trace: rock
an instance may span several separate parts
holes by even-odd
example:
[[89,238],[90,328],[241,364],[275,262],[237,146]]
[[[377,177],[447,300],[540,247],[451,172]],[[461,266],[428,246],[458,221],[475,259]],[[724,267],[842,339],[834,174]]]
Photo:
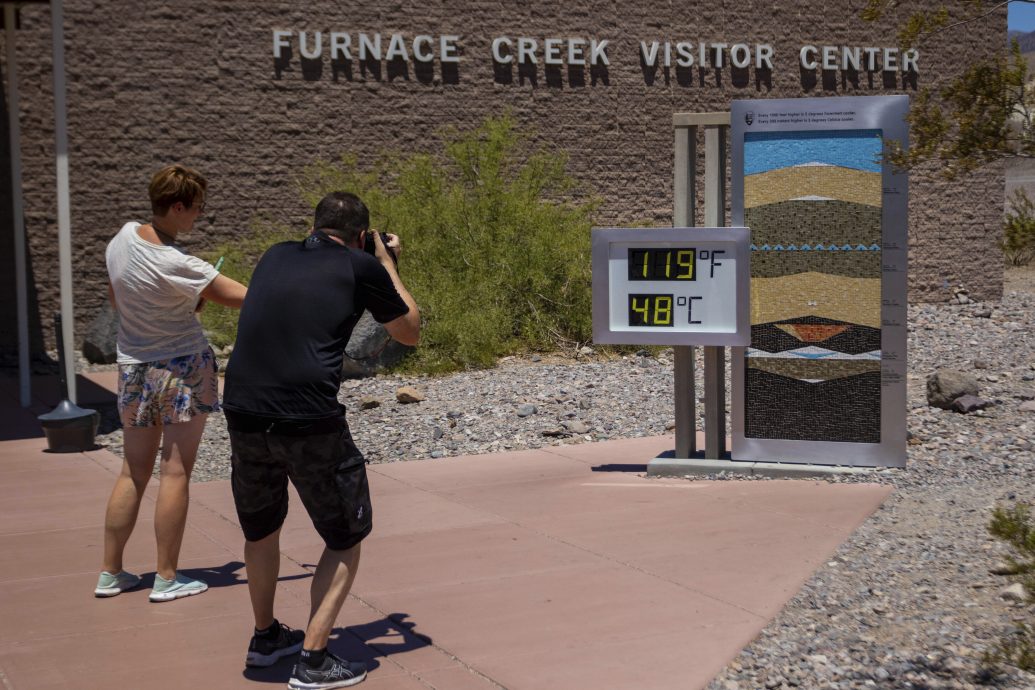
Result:
[[970,375],[956,370],[942,369],[929,376],[927,380],[927,399],[930,406],[946,409],[951,409],[953,401],[964,395],[976,396],[979,390],[978,382]]
[[593,348],[588,346],[584,346],[580,348],[579,353],[584,356],[592,356],[595,352]]
[[527,417],[533,415],[537,413],[537,408],[535,405],[526,403],[518,406],[517,411],[517,415],[520,417]]
[[85,359],[92,364],[108,364],[115,363],[117,358],[116,345],[119,322],[119,316],[108,300],[105,300],[100,311],[90,324],[85,333],[81,351]]
[[433,458],[440,458],[444,456],[445,452],[441,450],[434,450],[436,451],[432,451],[431,456]]
[[981,309],[974,312],[974,316],[978,318],[992,318],[992,309],[988,308],[984,308],[986,309]]
[[971,363],[975,369],[982,369],[982,370],[990,368],[990,363],[986,360],[980,359],[976,359]]
[[533,355],[530,359],[531,362],[537,363],[542,361],[542,358],[538,355]]
[[343,378],[363,378],[373,376],[381,370],[399,363],[413,348],[392,340],[385,329],[365,310],[355,328],[346,347],[342,370]]
[[381,406],[381,401],[375,396],[368,395],[362,397],[360,400],[360,409],[364,410],[373,409]]
[[1021,583],[1015,583],[1005,588],[998,594],[1000,598],[1008,601],[1019,602],[1025,602],[1028,598],[1027,593],[1024,587]]
[[1014,575],[1019,572],[1019,566],[1003,561],[1001,561],[994,564],[989,570],[991,574],[1003,576]]
[[580,420],[570,420],[562,423],[562,427],[574,434],[579,434],[579,435],[588,433],[591,429],[585,423]]
[[988,401],[973,395],[963,395],[953,401],[951,409],[962,414],[967,414],[979,410],[987,408],[991,403]]
[[446,413],[447,418],[452,419],[460,419],[464,414],[460,411],[455,410],[451,410]]
[[434,426],[432,433],[433,439],[437,440],[442,438],[444,435],[444,430],[437,426]]
[[561,427],[556,428],[546,429],[541,431],[542,436],[549,437],[558,437],[567,435],[568,431]]
[[581,410],[587,410],[591,409],[592,405],[591,401],[587,399],[581,399],[578,405]]
[[1021,412],[1035,412],[1035,401],[1027,401],[1020,404],[1018,408]]
[[412,386],[404,386],[396,389],[396,398],[399,403],[406,404],[418,403],[425,400],[425,395]]

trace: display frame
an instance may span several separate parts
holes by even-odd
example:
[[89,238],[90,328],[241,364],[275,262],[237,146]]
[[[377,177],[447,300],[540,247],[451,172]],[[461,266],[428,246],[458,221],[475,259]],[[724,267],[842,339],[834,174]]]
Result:
[[[880,441],[875,443],[840,441],[761,438],[746,436],[746,347],[735,347],[732,352],[731,429],[733,459],[743,461],[770,461],[874,467],[905,467],[907,455],[907,409],[908,175],[884,160],[881,165],[881,294]],[[775,132],[784,133],[857,130],[880,130],[884,142],[894,141],[904,148],[908,146],[908,96],[866,96],[798,99],[745,100],[732,102],[731,110],[731,221],[743,224],[745,216],[745,135],[749,132]],[[788,122],[785,113],[807,113],[807,122]]]
[[[719,228],[593,228],[591,236],[593,341],[598,344],[690,346],[725,346],[748,345],[750,337],[749,313],[750,277],[750,231],[743,227]],[[620,296],[612,292],[610,256],[611,246],[628,244],[643,248],[680,248],[684,245],[706,244],[709,248],[721,246],[727,254],[723,259],[735,261],[732,278],[728,279],[733,293],[722,300],[721,309],[732,310],[734,329],[722,331],[696,331],[674,330],[666,326],[614,329],[611,319],[613,299]],[[702,278],[695,263],[694,279],[686,281],[701,285],[712,278]],[[626,301],[631,291],[621,292],[621,298]],[[633,281],[634,285],[643,285],[653,281]]]

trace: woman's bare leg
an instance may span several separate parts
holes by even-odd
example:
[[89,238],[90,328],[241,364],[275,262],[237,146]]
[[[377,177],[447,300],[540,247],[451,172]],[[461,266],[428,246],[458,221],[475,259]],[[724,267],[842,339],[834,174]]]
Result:
[[124,462],[107,505],[105,521],[105,537],[103,569],[113,574],[122,571],[124,550],[134,528],[142,498],[153,469],[162,434],[162,426],[149,427],[125,427],[124,432]]
[[157,546],[157,571],[163,578],[174,579],[184,532],[189,501],[189,482],[207,417],[203,414],[195,416],[188,421],[164,426],[160,468],[160,483],[155,515],[155,530]]

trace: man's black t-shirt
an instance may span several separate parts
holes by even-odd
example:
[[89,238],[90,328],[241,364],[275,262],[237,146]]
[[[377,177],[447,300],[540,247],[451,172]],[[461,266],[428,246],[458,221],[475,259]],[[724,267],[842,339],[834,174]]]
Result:
[[279,419],[317,419],[341,415],[342,408],[337,401],[344,349],[362,312],[367,308],[378,322],[385,323],[406,314],[408,309],[386,271],[376,258],[360,250],[344,247],[318,232],[300,242],[283,242],[268,249],[255,268],[240,315],[237,339],[227,366],[223,404],[228,411]]

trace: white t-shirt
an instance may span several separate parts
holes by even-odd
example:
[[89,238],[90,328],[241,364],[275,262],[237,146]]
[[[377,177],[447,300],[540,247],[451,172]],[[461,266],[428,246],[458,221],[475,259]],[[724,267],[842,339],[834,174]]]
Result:
[[138,236],[139,222],[128,222],[108,244],[106,252],[106,263],[120,319],[117,342],[117,363],[126,364],[160,361],[204,351],[209,346],[194,312],[201,293],[218,275],[216,269],[206,261],[190,255],[176,247],[151,243]]

